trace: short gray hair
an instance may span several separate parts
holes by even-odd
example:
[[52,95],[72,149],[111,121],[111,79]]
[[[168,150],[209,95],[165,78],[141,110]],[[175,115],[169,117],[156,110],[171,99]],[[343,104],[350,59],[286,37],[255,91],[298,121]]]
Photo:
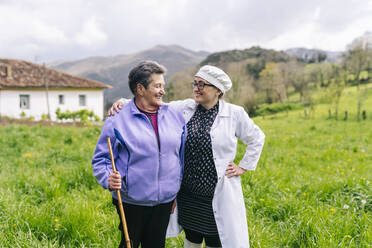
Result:
[[136,90],[137,84],[141,84],[147,89],[149,84],[151,83],[151,75],[154,74],[165,74],[166,72],[166,68],[158,63],[154,61],[147,60],[140,63],[131,70],[128,76],[129,82],[128,80],[129,88],[134,95],[138,94]]

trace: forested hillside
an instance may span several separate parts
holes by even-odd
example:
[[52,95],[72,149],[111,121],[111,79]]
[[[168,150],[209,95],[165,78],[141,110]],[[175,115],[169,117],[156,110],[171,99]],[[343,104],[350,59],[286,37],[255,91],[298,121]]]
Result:
[[[330,115],[339,118],[338,104],[346,86],[356,85],[358,90],[357,99],[357,103],[354,107],[357,111],[357,118],[361,120],[363,111],[366,111],[368,106],[364,105],[367,92],[365,85],[372,81],[372,44],[371,39],[358,37],[354,40],[343,54],[340,61],[332,62],[327,62],[327,54],[319,53],[312,59],[305,59],[295,56],[290,56],[283,52],[255,47],[243,50],[235,50],[216,53],[211,54],[196,67],[184,70],[173,75],[169,80],[167,100],[183,99],[192,96],[191,82],[193,81],[193,76],[200,66],[207,64],[219,66],[229,74],[233,82],[233,87],[224,97],[228,101],[245,107],[251,116],[261,115],[266,112],[267,108],[282,110],[297,108],[302,108],[308,117],[318,103],[330,103]],[[317,92],[321,92],[320,96]]]

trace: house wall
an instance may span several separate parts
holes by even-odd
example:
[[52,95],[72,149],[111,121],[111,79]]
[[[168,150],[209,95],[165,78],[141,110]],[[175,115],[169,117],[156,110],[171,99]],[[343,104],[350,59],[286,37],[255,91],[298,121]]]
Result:
[[[35,89],[0,89],[0,114],[6,116],[16,118],[20,118],[22,112],[24,112],[27,117],[33,116],[37,120],[41,120],[42,114],[46,114],[48,113],[46,93],[45,90]],[[95,114],[102,119],[103,117],[103,99],[103,89],[49,89],[49,102],[51,119],[56,121],[56,115],[55,113],[58,107],[63,112],[67,110],[74,111],[84,109],[93,110]],[[20,95],[30,95],[30,109],[20,109]],[[79,95],[86,95],[86,106],[79,106]],[[64,95],[64,104],[59,104],[59,95]]]

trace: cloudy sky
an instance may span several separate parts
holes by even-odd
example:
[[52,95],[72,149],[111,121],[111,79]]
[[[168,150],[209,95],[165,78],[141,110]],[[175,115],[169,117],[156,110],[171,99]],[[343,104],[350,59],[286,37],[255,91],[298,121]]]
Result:
[[107,1],[97,0],[0,0],[0,57],[27,59],[39,63],[57,60],[74,59],[100,55],[106,56],[132,53],[161,44],[165,45],[176,44],[194,50],[203,50],[211,52],[246,48],[256,45],[267,48],[282,49],[297,47],[317,48],[336,51],[341,50],[355,38],[372,29],[372,0],[220,0],[111,0]]

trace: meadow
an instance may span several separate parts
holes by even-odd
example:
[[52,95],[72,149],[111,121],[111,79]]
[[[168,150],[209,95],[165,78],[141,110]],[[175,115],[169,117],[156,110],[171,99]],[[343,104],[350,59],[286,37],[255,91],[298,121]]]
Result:
[[[369,112],[367,120],[357,122],[355,116],[356,105],[353,101],[353,88],[343,98],[340,105],[340,113],[347,109],[350,113],[348,121],[327,119],[329,105],[317,105],[314,118],[305,120],[302,115],[303,110],[263,117],[258,117],[253,120],[262,128],[266,135],[266,143],[256,171],[246,173],[242,179],[251,247],[372,247],[372,193],[371,186],[372,176],[372,97],[368,97],[364,104]],[[100,133],[100,127],[79,127],[8,125],[0,128],[0,247],[117,247],[120,239],[120,234],[117,228],[118,220],[109,192],[102,189],[92,175],[91,159],[97,139]],[[167,240],[167,247],[183,247],[183,235],[179,237]],[[236,162],[240,160],[244,153],[245,145],[239,144]]]

